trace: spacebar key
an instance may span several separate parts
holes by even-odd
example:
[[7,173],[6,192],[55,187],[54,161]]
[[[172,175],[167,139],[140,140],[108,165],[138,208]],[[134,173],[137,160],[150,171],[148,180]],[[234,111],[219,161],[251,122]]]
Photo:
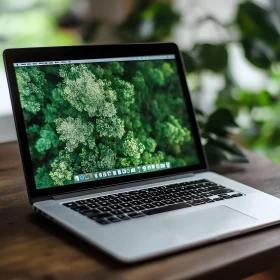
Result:
[[152,215],[161,213],[165,212],[170,211],[181,209],[189,207],[191,207],[192,206],[186,203],[182,202],[182,203],[175,204],[162,207],[160,207],[152,209],[141,211],[143,213],[147,215]]

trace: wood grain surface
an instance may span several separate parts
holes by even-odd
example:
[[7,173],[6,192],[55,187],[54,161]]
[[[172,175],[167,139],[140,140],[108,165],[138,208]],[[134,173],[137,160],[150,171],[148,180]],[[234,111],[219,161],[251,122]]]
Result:
[[[33,212],[28,200],[17,143],[0,144],[0,279],[26,280],[31,279],[53,280],[76,279],[121,279],[125,280],[136,279],[146,280],[153,279],[239,279],[272,267],[280,261],[280,227],[277,226],[221,242],[146,262],[134,265],[125,265],[117,262],[95,248],[88,245],[63,229]],[[248,153],[250,164],[230,164],[217,166],[212,170],[278,197],[280,197],[280,166],[254,154]]]

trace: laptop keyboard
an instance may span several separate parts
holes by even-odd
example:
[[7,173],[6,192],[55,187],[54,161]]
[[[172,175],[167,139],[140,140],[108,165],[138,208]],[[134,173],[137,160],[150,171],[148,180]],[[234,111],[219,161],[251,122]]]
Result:
[[63,205],[72,209],[102,225],[119,222],[132,219],[144,217],[148,215],[152,215],[174,210],[196,206],[239,197],[245,195],[225,187],[207,180],[206,179],[173,184],[149,188],[140,190],[136,190],[92,198],[65,203]]

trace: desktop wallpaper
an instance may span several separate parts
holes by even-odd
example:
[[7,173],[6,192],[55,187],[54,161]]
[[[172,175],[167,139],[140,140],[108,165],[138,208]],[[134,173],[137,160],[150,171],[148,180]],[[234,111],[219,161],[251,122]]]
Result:
[[79,174],[149,164],[156,164],[162,162],[170,162],[172,168],[197,164],[199,161],[191,134],[186,107],[178,75],[175,60],[148,60],[143,61],[112,62],[15,67],[15,69],[23,112],[37,189],[46,188],[74,183],[73,176]]

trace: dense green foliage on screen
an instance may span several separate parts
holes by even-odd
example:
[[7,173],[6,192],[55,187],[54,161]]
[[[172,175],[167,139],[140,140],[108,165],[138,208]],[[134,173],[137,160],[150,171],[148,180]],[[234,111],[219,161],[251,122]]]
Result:
[[88,64],[74,64],[21,67],[16,67],[16,74],[27,134],[37,189],[45,188],[73,183],[73,175],[140,165],[164,162],[170,162],[172,167],[178,167],[197,164],[198,160],[197,154],[191,134],[186,107],[176,67],[175,61],[171,60],[112,62]]

